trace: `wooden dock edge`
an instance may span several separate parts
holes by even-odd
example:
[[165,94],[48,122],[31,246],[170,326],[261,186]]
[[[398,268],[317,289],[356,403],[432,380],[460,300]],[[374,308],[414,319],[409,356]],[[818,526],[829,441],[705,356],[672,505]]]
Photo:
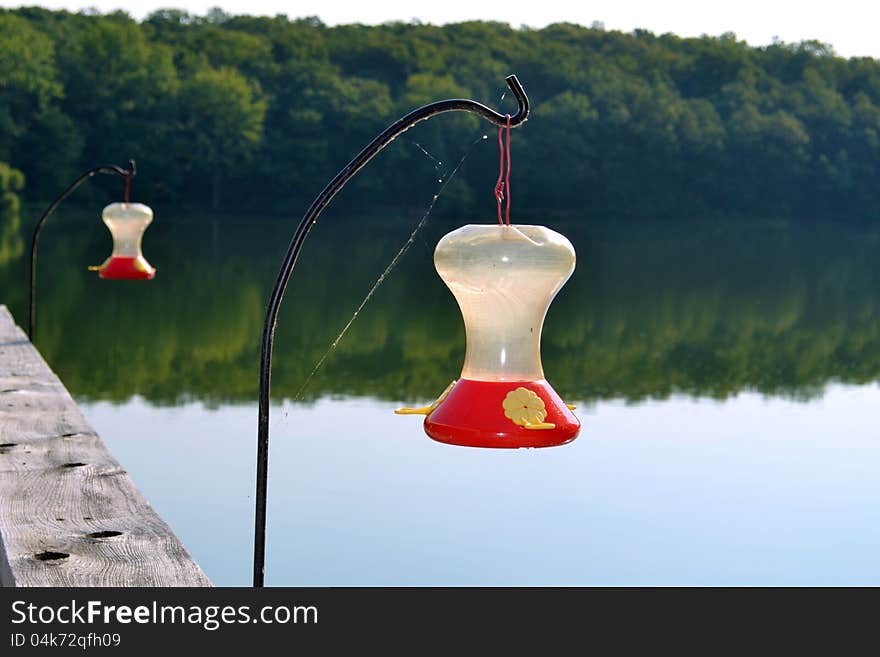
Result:
[[0,582],[3,586],[128,587],[172,586],[211,587],[210,582],[176,536],[135,487],[125,470],[113,457],[66,390],[4,306],[0,305]]

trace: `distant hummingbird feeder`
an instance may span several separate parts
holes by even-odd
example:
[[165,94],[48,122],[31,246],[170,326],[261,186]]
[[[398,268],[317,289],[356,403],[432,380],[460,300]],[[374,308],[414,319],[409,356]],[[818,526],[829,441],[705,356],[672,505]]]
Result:
[[148,280],[154,278],[156,271],[143,256],[141,243],[144,232],[153,219],[153,212],[148,206],[138,203],[112,203],[103,209],[102,218],[113,238],[113,246],[111,255],[102,265],[90,267],[90,270],[98,271],[101,279],[130,280]]

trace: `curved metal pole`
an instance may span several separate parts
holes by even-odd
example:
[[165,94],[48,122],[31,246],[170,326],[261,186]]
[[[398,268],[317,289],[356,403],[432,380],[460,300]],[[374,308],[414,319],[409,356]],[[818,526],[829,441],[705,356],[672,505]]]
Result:
[[[312,227],[323,210],[352,177],[389,143],[419,122],[445,112],[462,111],[476,114],[499,126],[508,126],[507,117],[478,102],[467,99],[448,99],[429,104],[415,110],[398,120],[370,142],[347,166],[338,173],[315,200],[301,220],[291,241],[269,299],[262,337],[259,390],[259,415],[258,424],[253,579],[253,587],[262,587],[264,583],[268,472],[271,363],[277,317],[283,295],[303,245]],[[530,108],[529,101],[516,75],[510,75],[506,81],[518,103],[518,112],[510,118],[510,127],[518,127],[527,120]]]
[[[32,343],[34,339],[35,311],[36,265],[37,246],[42,227],[46,220],[68,196],[72,193],[84,182],[98,173],[115,174],[122,176],[127,181],[136,174],[136,166],[134,160],[130,160],[128,170],[115,165],[101,165],[88,170],[79,175],[44,211],[40,217],[35,227],[31,242],[30,263],[29,306],[28,336]],[[128,202],[127,194],[129,190],[126,186],[126,202]]]

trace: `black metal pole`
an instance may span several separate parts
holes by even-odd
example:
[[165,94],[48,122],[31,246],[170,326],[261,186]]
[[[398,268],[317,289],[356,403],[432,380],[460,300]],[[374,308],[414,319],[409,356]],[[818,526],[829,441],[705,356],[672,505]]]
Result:
[[116,174],[128,179],[136,175],[136,166],[134,160],[130,160],[128,170],[115,165],[101,165],[88,170],[79,175],[59,196],[52,201],[39,218],[34,230],[31,243],[30,262],[28,338],[33,342],[34,338],[35,320],[36,263],[38,241],[43,226],[46,220],[68,196],[72,193],[84,182],[99,173]]
[[[268,472],[271,362],[277,317],[284,293],[304,243],[312,227],[323,210],[350,179],[389,143],[419,122],[445,112],[462,111],[476,114],[499,126],[507,126],[508,117],[470,99],[448,99],[429,104],[415,110],[398,120],[370,142],[346,167],[339,172],[314,201],[300,222],[291,241],[269,298],[262,336],[259,389],[254,547],[253,572],[253,585],[260,588],[264,585]],[[517,127],[527,120],[530,108],[529,101],[522,86],[514,74],[505,79],[518,104],[518,112],[510,118],[510,127]]]

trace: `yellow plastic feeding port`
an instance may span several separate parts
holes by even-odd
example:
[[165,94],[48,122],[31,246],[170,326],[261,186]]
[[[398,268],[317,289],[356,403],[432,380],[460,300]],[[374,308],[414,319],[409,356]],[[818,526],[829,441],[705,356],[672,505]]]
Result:
[[153,279],[156,271],[143,256],[141,246],[143,234],[153,219],[153,212],[148,206],[138,203],[113,203],[104,208],[102,218],[113,238],[113,247],[111,256],[101,265],[90,269],[98,271],[101,278],[106,279],[139,280]]
[[465,323],[467,346],[462,375],[435,403],[422,409],[401,409],[410,412],[421,410],[426,416],[424,426],[429,436],[441,442],[478,447],[540,447],[564,444],[574,439],[580,428],[580,422],[545,379],[540,354],[541,331],[550,303],[574,270],[576,257],[573,246],[564,236],[543,226],[513,225],[467,225],[444,236],[437,245],[434,257],[436,269],[457,300]]

